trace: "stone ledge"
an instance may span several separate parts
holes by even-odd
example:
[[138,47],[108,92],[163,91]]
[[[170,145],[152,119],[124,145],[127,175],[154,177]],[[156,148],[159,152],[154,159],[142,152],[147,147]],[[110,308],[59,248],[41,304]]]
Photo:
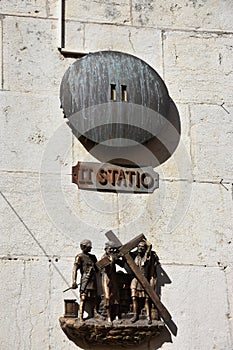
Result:
[[140,320],[133,324],[128,319],[126,320],[115,321],[110,324],[105,321],[93,319],[89,319],[83,323],[79,319],[75,318],[59,317],[60,325],[66,336],[78,346],[87,349],[101,345],[103,348],[111,346],[116,346],[125,347],[138,345],[160,334],[163,327],[164,327],[164,323],[160,321],[154,320],[151,325],[147,325],[145,320]]

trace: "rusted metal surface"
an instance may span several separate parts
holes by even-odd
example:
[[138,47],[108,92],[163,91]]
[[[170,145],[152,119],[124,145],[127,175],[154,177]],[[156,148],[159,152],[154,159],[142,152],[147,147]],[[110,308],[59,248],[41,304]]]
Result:
[[[99,143],[112,139],[118,138],[117,146],[121,146],[123,137],[140,143],[144,143],[153,137],[154,133],[150,133],[150,124],[154,123],[154,119],[158,119],[157,128],[161,129],[165,124],[167,116],[169,112],[170,100],[167,89],[163,81],[156,71],[146,63],[140,59],[126,53],[110,51],[100,51],[86,56],[72,64],[65,74],[62,81],[60,93],[61,103],[65,116],[69,118],[70,124],[75,130],[77,135],[81,127],[80,134],[85,136],[93,142]],[[101,110],[100,116],[98,116],[98,111],[94,106],[100,106],[104,104],[111,106],[105,110]],[[146,112],[142,108],[137,110],[132,108],[133,105],[144,107]],[[114,121],[112,120],[113,114],[117,115]]]
[[76,166],[72,167],[72,182],[78,185],[79,189],[92,190],[118,192],[143,193],[152,193],[155,189],[159,187],[159,175],[154,171],[152,167],[146,167],[142,168],[134,167],[113,166],[112,164],[96,163],[79,162]]

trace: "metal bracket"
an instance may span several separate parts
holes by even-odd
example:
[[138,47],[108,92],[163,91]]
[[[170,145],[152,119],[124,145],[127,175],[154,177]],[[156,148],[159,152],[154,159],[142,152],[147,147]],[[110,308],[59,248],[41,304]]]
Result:
[[59,34],[58,49],[61,54],[65,57],[76,58],[80,58],[88,54],[90,52],[81,52],[74,50],[67,50],[65,47],[65,32],[66,28],[65,23],[65,0],[59,0],[59,14],[58,18],[59,26]]

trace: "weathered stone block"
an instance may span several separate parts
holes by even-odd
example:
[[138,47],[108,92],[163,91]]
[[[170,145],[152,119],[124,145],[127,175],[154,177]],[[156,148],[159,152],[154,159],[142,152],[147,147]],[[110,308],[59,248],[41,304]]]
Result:
[[151,195],[129,195],[119,194],[119,237],[124,243],[134,235],[144,233],[152,243],[162,262],[167,262],[177,264],[183,263],[188,264],[208,265],[219,266],[225,266],[232,255],[231,251],[232,247],[229,243],[232,239],[233,220],[231,215],[232,207],[231,194],[220,185],[214,184],[206,184],[190,183],[187,181],[160,181],[160,188]]
[[67,21],[65,25],[65,49],[68,50],[72,50],[78,52],[84,52],[84,39],[85,41],[84,34],[84,24],[76,21]]
[[[100,257],[103,252],[104,243],[106,239],[105,232],[111,229],[117,234],[122,242],[126,242],[134,235],[144,233],[152,242],[162,261],[173,263],[199,264],[204,265],[225,266],[231,257],[231,247],[233,223],[230,213],[232,209],[231,194],[220,185],[212,184],[193,184],[183,181],[161,181],[159,189],[155,191],[153,195],[103,194],[78,190],[74,184],[64,185],[59,189],[54,181],[46,183],[47,187],[39,187],[37,176],[19,175],[5,174],[5,184],[1,175],[3,193],[30,230],[31,234],[26,229],[9,206],[2,199],[2,214],[5,219],[1,226],[2,234],[1,255],[33,255],[42,254],[62,256],[74,256],[79,248],[79,243],[84,237],[93,240],[93,251]],[[18,238],[15,245],[16,225]],[[168,241],[172,241],[172,246],[167,245]],[[40,191],[43,197],[42,201],[40,197]],[[46,235],[49,229],[50,235]],[[205,207],[203,211],[203,202]]]
[[[2,143],[2,150],[1,169],[11,171],[15,170],[28,171],[39,171],[41,166],[41,161],[49,152],[49,148],[54,147],[55,139],[60,125],[63,125],[64,134],[59,141],[61,151],[64,147],[63,154],[68,147],[71,147],[71,134],[68,127],[66,127],[60,107],[59,96],[41,94],[1,92],[1,107]],[[60,153],[56,145],[57,153],[52,162],[58,162]],[[70,144],[67,143],[70,137]],[[56,161],[57,156],[58,160]]]
[[110,23],[125,24],[129,24],[131,20],[130,15],[130,0],[105,1],[99,0],[96,1],[92,0],[88,2],[84,0],[79,1],[67,0],[66,3],[66,19],[80,20],[84,21],[93,22],[101,22]]
[[[181,131],[180,136],[179,143],[172,156],[157,168],[154,170],[159,171],[161,180],[168,179],[168,178],[172,179],[176,179],[192,181],[192,161],[190,151],[190,115],[189,106],[184,104],[177,104],[177,108],[179,113],[180,123],[180,127]],[[165,134],[162,141],[167,149],[169,149],[167,145],[171,143],[170,135]]]
[[61,14],[61,5],[60,1],[56,0],[47,0],[47,7],[48,13],[48,17],[55,18],[59,18],[59,17]]
[[[226,104],[222,106],[216,105],[194,105],[190,107],[191,123],[191,145],[192,159],[194,167],[194,177],[198,180],[222,181],[221,179],[232,182],[233,172],[232,154],[233,150],[233,138],[232,121],[230,114],[233,110],[232,106]],[[231,190],[230,185],[226,185],[229,190]]]
[[[73,257],[63,257],[55,260],[55,259],[52,260],[50,277],[51,279],[51,321],[52,319],[50,331],[51,333],[50,343],[51,349],[55,350],[59,349],[63,350],[70,349],[78,349],[64,334],[61,330],[58,320],[61,315],[64,315],[64,299],[79,299],[79,289],[71,290],[64,293],[63,294],[63,290],[67,289],[71,285],[72,279],[72,271],[74,260],[74,258],[80,251],[79,245],[77,241],[76,251]],[[92,253],[95,253],[94,248]]]
[[229,323],[229,336],[228,336],[230,344],[233,344],[233,297],[232,299],[233,291],[233,256],[231,260],[230,259],[230,264],[226,267],[225,271],[227,284],[228,298],[228,309],[227,316]]
[[7,17],[4,19],[3,38],[3,44],[4,48],[3,53],[4,85],[4,89],[15,91],[21,91],[28,92],[33,90],[35,92],[46,93],[59,95],[59,86],[64,73],[68,67],[69,63],[74,59],[66,59],[58,52],[58,32],[57,23],[53,20],[19,17]]
[[[1,330],[0,345],[2,349],[32,349],[47,348],[49,343],[50,311],[49,303],[51,302],[49,292],[50,287],[49,276],[49,263],[45,260],[36,258],[34,259],[28,259],[0,260],[0,272],[2,284],[0,292],[0,297],[3,305],[0,316]],[[9,333],[9,329],[13,330],[12,334]]]
[[[20,255],[33,256],[37,255],[50,256],[75,256],[81,240],[85,238],[90,238],[93,242],[93,248],[97,254],[102,255],[104,243],[106,239],[104,233],[113,228],[118,228],[117,196],[105,194],[100,196],[96,193],[87,195],[87,191],[78,191],[77,186],[71,183],[71,176],[67,176],[70,170],[66,169],[64,179],[58,174],[40,174],[40,182],[37,174],[31,174],[25,173],[17,174],[1,173],[1,184],[2,192],[17,213],[19,218],[14,212],[7,202],[1,197],[1,208],[4,219],[1,226],[1,234],[2,240],[0,250],[0,254],[5,255]],[[16,232],[17,230],[17,245],[15,242]],[[22,224],[21,219],[27,227]]]
[[227,299],[227,291],[224,273],[221,269],[211,267],[185,266],[163,266],[165,272],[168,276],[162,289],[162,300],[171,313],[178,328],[178,333],[177,337],[173,337],[173,344],[165,344],[164,348],[178,350],[195,349],[231,349],[232,345],[229,336],[229,328],[227,314],[228,310]]
[[[35,238],[34,240],[33,238],[20,221],[20,220],[9,205],[1,195],[0,200],[0,205],[1,215],[3,219],[0,224],[1,236],[1,242],[0,255],[10,257],[15,255],[16,256],[26,255],[33,256],[41,255],[42,251],[35,240],[36,239],[39,243],[38,239],[37,232],[32,232]],[[1,185],[3,195],[4,195],[20,216],[22,214],[19,209],[15,203],[15,194],[13,200],[12,195],[9,194],[9,189],[7,190]],[[28,213],[32,214],[32,209],[29,210],[29,203],[26,204]],[[29,220],[25,217],[25,222],[30,228]],[[21,207],[22,200],[18,198],[19,205],[20,209]],[[17,183],[15,180],[14,185],[10,180],[9,182],[14,187]],[[1,174],[1,178],[3,178],[5,174]],[[5,179],[6,181],[6,174]]]
[[180,1],[177,3],[171,0],[165,1],[161,0],[157,1],[153,0],[152,1],[144,0],[132,0],[132,10],[133,24],[145,26],[153,26],[161,28],[197,29],[204,30],[232,31],[232,25],[229,14],[233,11],[233,6],[231,1],[225,1],[211,0],[207,1],[203,0],[194,1],[190,0],[188,1]]
[[136,56],[144,60],[149,64],[162,76],[162,49],[161,32],[153,29],[117,26],[113,25],[87,24],[85,26],[85,42],[84,51],[87,52],[103,50],[108,50],[123,51]]
[[[0,19],[0,44],[1,52],[2,52],[2,19]],[[3,82],[3,71],[1,68],[0,73],[0,86],[2,87],[0,87],[2,90]],[[2,53],[1,53],[0,58],[0,67],[2,67]]]
[[44,17],[47,15],[46,12],[46,0],[23,0],[19,1],[17,0],[11,0],[9,1],[1,1],[0,4],[0,13],[5,14],[16,15],[20,15],[38,17]]
[[[1,208],[3,219],[1,225],[1,243],[0,254],[4,256],[45,256],[74,255],[76,251],[75,246],[77,246],[80,238],[77,238],[77,242],[72,240],[72,236],[69,235],[69,221],[67,224],[68,226],[67,231],[62,231],[65,225],[59,226],[65,219],[65,208],[58,203],[59,199],[59,193],[56,195],[48,194],[43,203],[43,190],[40,186],[38,174],[31,174],[25,173],[17,174],[1,173],[1,188],[4,196],[6,197],[7,201],[1,196]],[[61,220],[56,221],[56,214]],[[52,203],[45,201],[48,197]],[[51,183],[51,193],[54,188]],[[64,217],[62,214],[62,209],[64,212]],[[52,201],[55,196],[55,202]]]
[[173,32],[168,32],[164,34],[164,52],[165,74],[165,81],[169,88],[171,97],[177,102],[214,103],[214,104],[231,103],[233,96],[232,61],[233,57],[232,42],[232,35],[201,34],[195,33]]
[[[51,160],[55,157],[51,155],[51,158],[45,159],[45,169],[52,169],[53,174],[41,175],[41,190],[47,211],[50,217],[58,228],[70,236],[75,241],[76,247],[86,234],[94,242],[95,250],[101,254],[103,253],[103,240],[105,240],[104,233],[111,229],[118,230],[118,201],[117,194],[111,193],[104,193],[92,191],[79,190],[76,184],[72,184],[71,171],[72,164],[69,161],[66,166],[57,167],[55,162],[53,168],[51,168]],[[97,160],[86,150],[76,138],[73,141],[72,153],[73,165],[76,165],[78,161],[88,161],[93,162]],[[54,178],[54,173],[58,173],[58,177]]]

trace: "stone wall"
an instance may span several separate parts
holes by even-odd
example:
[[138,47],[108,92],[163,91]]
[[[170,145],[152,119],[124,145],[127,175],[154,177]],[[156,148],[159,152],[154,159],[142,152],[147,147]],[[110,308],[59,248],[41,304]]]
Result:
[[[63,290],[70,284],[73,259],[79,250],[79,241],[85,237],[93,240],[93,251],[98,257],[102,255],[105,231],[112,229],[123,242],[143,232],[152,243],[171,282],[162,286],[162,300],[172,315],[178,329],[177,337],[171,336],[172,342],[164,342],[161,349],[186,350],[233,350],[232,314],[233,310],[233,236],[233,164],[232,160],[233,144],[232,112],[233,108],[233,51],[232,0],[184,0],[177,2],[170,0],[102,0],[66,0],[66,49],[84,52],[112,49],[133,54],[148,62],[163,78],[180,114],[182,131],[180,144],[172,157],[156,170],[160,175],[160,189],[149,195],[110,194],[79,191],[71,182],[71,166],[80,161],[96,161],[73,137],[63,118],[59,103],[59,86],[64,72],[74,60],[63,56],[57,49],[59,38],[59,0],[0,1],[0,13],[1,145],[1,220],[0,271],[1,277],[0,348],[4,350],[77,349],[65,336],[59,326],[58,318],[63,314]],[[160,348],[159,342],[150,349]]]

